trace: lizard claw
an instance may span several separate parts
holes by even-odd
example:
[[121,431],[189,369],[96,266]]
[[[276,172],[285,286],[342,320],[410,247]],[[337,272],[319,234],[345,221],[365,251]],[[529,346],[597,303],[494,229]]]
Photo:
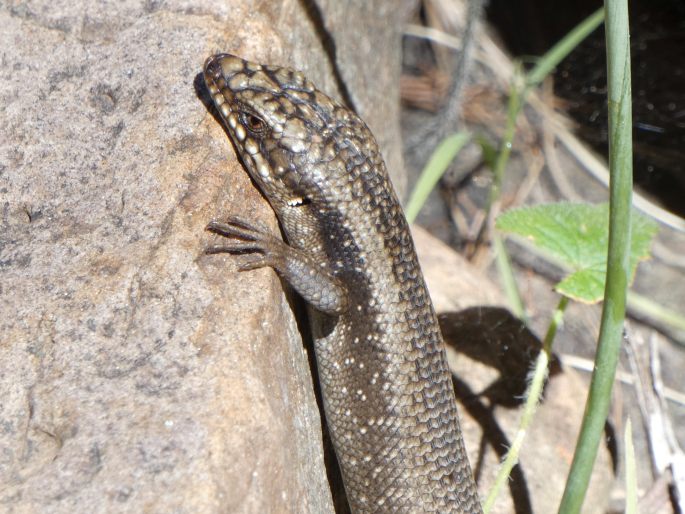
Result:
[[247,254],[239,262],[239,271],[246,271],[268,266],[276,268],[283,260],[283,250],[286,245],[280,240],[248,222],[236,217],[230,217],[224,222],[214,220],[207,225],[206,230],[212,232],[229,239],[223,243],[210,246],[205,249],[206,254],[228,253],[233,254]]

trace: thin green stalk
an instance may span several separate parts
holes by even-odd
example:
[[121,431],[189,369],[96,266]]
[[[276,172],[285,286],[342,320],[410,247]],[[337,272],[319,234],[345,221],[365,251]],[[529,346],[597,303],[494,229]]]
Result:
[[[516,120],[521,108],[520,88],[515,78],[510,89],[507,120],[503,137],[493,168],[493,182],[490,189],[486,211],[486,215],[492,227],[492,209],[499,200],[505,169],[510,155],[516,128]],[[500,238],[493,232],[492,242],[497,265],[509,304],[518,318],[527,323],[527,317],[524,304],[517,287],[507,251]]]
[[676,331],[680,333],[679,337],[675,339],[675,343],[685,344],[685,316],[681,313],[670,309],[657,303],[651,299],[641,295],[633,291],[629,291],[628,296],[628,307],[636,312],[638,316],[646,316],[658,323],[664,324],[668,329]]
[[405,215],[410,224],[414,221],[420,210],[423,206],[430,193],[443,175],[452,161],[470,138],[470,134],[466,132],[459,132],[446,137],[438,146],[432,154],[420,175],[405,209]]
[[563,320],[563,316],[569,302],[569,298],[565,296],[562,296],[558,305],[553,314],[552,320],[543,341],[543,350],[550,358],[551,354],[552,346],[558,328],[561,324]]
[[484,514],[489,514],[499,493],[506,484],[512,469],[517,463],[522,445],[539,403],[547,374],[552,345],[557,329],[562,322],[564,313],[569,301],[568,297],[562,296],[555,310],[544,340],[542,349],[536,359],[532,378],[526,392],[526,402],[522,413],[517,432],[499,470],[494,483],[483,505]]
[[492,238],[493,248],[495,255],[497,268],[508,303],[512,310],[514,315],[524,322],[527,326],[528,320],[524,304],[521,298],[516,285],[514,273],[508,253],[500,236],[497,232],[493,232]]
[[529,87],[537,85],[584,39],[600,25],[604,18],[604,9],[600,8],[584,20],[568,33],[556,44],[539,59],[533,68],[526,76],[526,85]]
[[520,80],[519,74],[515,73],[510,90],[507,118],[505,129],[493,170],[494,182],[490,197],[490,206],[499,198],[500,188],[505,168],[509,158],[515,133],[516,119],[526,100],[527,95],[530,89],[540,83],[575,47],[601,24],[604,16],[604,9],[600,8],[575,27],[537,61],[533,69]]
[[632,185],[631,86],[628,10],[627,0],[605,0],[608,77],[610,193],[609,246],[604,300],[596,360],[583,421],[570,472],[559,510],[560,514],[578,513],[581,509],[608,413],[622,336],[626,304],[627,287],[629,282],[629,256]]
[[491,187],[487,209],[489,214],[494,204],[499,200],[504,173],[511,151],[516,128],[516,120],[522,106],[521,89],[515,78],[510,88],[508,103],[506,126],[495,162],[493,170],[493,183]]

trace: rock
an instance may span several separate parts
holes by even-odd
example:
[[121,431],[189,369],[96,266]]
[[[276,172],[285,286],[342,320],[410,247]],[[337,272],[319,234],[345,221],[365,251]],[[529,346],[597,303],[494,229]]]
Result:
[[[232,51],[248,58],[300,67],[324,89],[337,94],[328,51],[321,40],[323,28],[297,3],[242,1],[171,2],[61,3],[42,1],[4,4],[0,9],[2,56],[0,163],[0,292],[2,347],[0,358],[0,509],[4,512],[266,512],[325,512],[333,510],[322,454],[321,425],[308,361],[291,308],[280,281],[270,269],[239,275],[231,258],[202,255],[215,236],[203,232],[208,221],[231,212],[249,216],[277,231],[273,215],[242,169],[226,136],[200,100],[202,86],[195,81],[206,57],[217,51]],[[344,50],[338,63],[383,101],[361,106],[393,155],[399,156],[398,123],[389,123],[383,107],[392,104],[398,118],[397,75],[377,75],[362,58]],[[373,59],[398,61],[397,24],[368,9],[354,28],[373,27],[374,48]],[[332,27],[343,27],[354,12],[331,9],[324,21]]]

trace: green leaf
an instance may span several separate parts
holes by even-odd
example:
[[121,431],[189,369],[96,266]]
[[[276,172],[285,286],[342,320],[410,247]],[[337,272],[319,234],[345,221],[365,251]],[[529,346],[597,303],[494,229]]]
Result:
[[[605,285],[608,238],[608,203],[594,205],[586,204],[557,203],[512,209],[500,215],[496,222],[496,228],[526,238],[556,261],[573,271],[555,287],[558,292],[578,301],[589,303],[596,303],[602,299]],[[630,271],[631,283],[638,262],[649,257],[649,246],[658,228],[654,222],[633,210],[632,217],[632,232],[630,256]]]

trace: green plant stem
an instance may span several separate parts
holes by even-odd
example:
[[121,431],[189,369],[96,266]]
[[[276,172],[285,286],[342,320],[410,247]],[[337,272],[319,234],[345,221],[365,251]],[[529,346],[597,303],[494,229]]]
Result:
[[508,253],[498,232],[493,232],[492,237],[493,248],[495,255],[497,268],[508,303],[515,315],[527,325],[528,320],[524,305],[517,288],[514,273]]
[[628,307],[638,316],[648,317],[656,323],[665,326],[667,330],[675,331],[675,342],[685,346],[685,316],[681,313],[670,309],[657,303],[652,300],[633,291],[629,291],[628,296]]
[[[510,89],[510,94],[508,102],[508,115],[504,134],[493,168],[493,182],[490,189],[486,215],[490,222],[490,227],[492,227],[493,206],[499,201],[504,173],[511,151],[513,139],[516,128],[516,120],[521,108],[521,101],[520,90],[515,79]],[[508,253],[500,237],[492,231],[493,248],[499,273],[504,286],[508,302],[517,317],[527,324],[527,317],[524,304],[522,300],[516,284]]]
[[531,381],[526,392],[526,402],[522,413],[517,432],[497,474],[494,484],[490,490],[483,506],[484,513],[488,514],[501,490],[507,482],[512,469],[518,461],[520,451],[529,427],[539,404],[548,371],[548,366],[551,354],[551,348],[557,329],[562,322],[564,313],[569,301],[568,297],[562,296],[557,307],[554,312],[544,340],[542,349],[537,356]]
[[506,126],[493,169],[494,181],[490,196],[490,207],[498,200],[505,168],[511,152],[516,125],[516,119],[526,100],[527,95],[531,88],[539,84],[576,46],[600,25],[604,17],[604,9],[600,8],[575,27],[547,52],[538,61],[531,71],[520,80],[519,74],[515,73],[510,90],[508,105]]
[[452,161],[463,147],[470,140],[470,134],[466,132],[460,132],[451,135],[442,140],[432,154],[420,175],[405,209],[405,215],[410,224],[413,222],[424,204],[430,193],[443,175]]
[[596,359],[583,421],[570,472],[559,509],[560,514],[578,513],[581,509],[608,413],[611,395],[619,353],[625,313],[627,289],[629,278],[629,256],[632,185],[631,88],[628,13],[627,0],[605,0],[608,78],[610,193],[609,247],[604,301]]
[[567,296],[562,296],[556,309],[553,314],[552,320],[549,326],[543,342],[543,350],[550,359],[552,346],[558,328],[561,324],[563,320],[563,316],[567,307],[569,300]]
[[528,87],[537,85],[584,39],[600,25],[604,18],[604,8],[600,8],[581,22],[568,33],[556,44],[539,59],[535,65],[526,76],[526,84]]
[[489,214],[494,204],[499,200],[504,173],[511,151],[516,128],[516,120],[522,106],[521,89],[515,78],[510,88],[508,103],[506,126],[495,162],[493,170],[493,183],[491,187],[487,209]]

